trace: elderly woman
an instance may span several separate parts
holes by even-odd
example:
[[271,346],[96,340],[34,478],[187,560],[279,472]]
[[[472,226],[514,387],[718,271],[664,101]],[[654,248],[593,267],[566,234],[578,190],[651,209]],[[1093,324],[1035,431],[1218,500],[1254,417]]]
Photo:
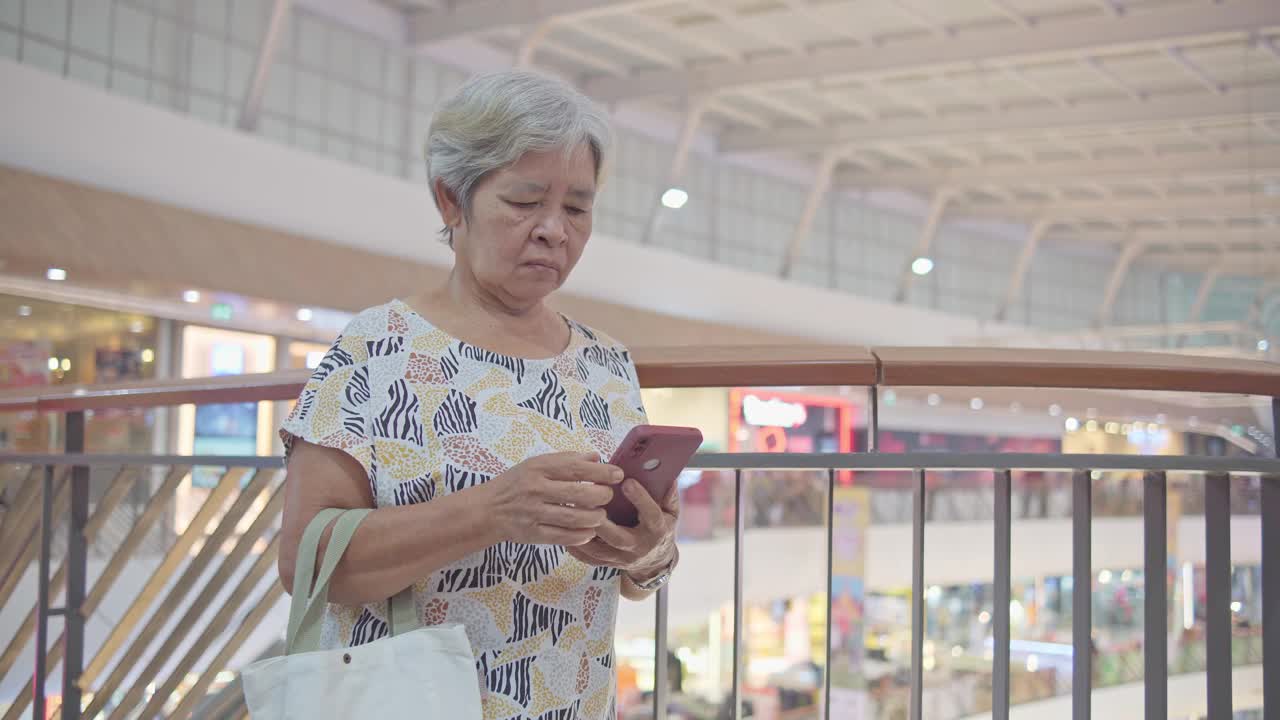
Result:
[[[471,641],[487,718],[614,718],[613,637],[618,596],[641,600],[665,581],[675,563],[676,495],[657,502],[616,467],[604,463],[632,427],[645,421],[634,365],[624,346],[551,310],[545,299],[566,281],[592,234],[593,207],[610,143],[609,125],[597,106],[565,84],[532,73],[509,72],[472,79],[437,110],[426,145],[430,185],[456,262],[444,284],[362,312],[344,330],[310,380],[282,431],[289,459],[279,570],[291,593],[299,539],[308,522],[323,508],[375,508],[356,534],[333,579],[322,635],[328,648],[370,643],[388,634],[386,599],[412,585],[417,609],[427,624],[461,623]],[[616,526],[601,509],[617,490],[637,506],[641,520],[637,527]]]

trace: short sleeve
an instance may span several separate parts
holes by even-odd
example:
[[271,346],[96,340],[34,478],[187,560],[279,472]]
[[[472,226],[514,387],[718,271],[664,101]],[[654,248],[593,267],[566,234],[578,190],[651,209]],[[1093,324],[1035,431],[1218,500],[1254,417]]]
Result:
[[628,394],[627,401],[628,408],[637,414],[633,420],[635,425],[648,424],[647,413],[643,401],[637,368],[629,351],[623,349],[622,354],[626,359],[631,388]]
[[287,456],[297,438],[314,444],[343,451],[359,462],[372,483],[372,464],[373,452],[369,421],[371,401],[368,353],[364,338],[344,331],[323,358],[302,391],[294,408],[279,431]]

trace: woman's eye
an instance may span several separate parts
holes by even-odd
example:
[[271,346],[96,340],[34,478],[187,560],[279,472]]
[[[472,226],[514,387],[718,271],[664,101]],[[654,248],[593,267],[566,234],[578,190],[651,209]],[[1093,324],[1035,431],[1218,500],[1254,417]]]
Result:
[[522,209],[531,209],[536,208],[540,203],[536,201],[532,202],[525,202],[507,201],[513,206]]
[[568,207],[567,210],[569,214],[574,215],[581,215],[585,214],[590,211],[588,209],[573,207]]

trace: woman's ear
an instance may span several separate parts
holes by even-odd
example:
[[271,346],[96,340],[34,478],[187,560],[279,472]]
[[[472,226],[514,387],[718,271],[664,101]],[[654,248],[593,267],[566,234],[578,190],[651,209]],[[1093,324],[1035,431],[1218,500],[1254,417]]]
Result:
[[461,225],[463,214],[461,205],[456,196],[444,183],[443,179],[438,178],[432,189],[436,203],[445,225],[450,228],[456,228]]

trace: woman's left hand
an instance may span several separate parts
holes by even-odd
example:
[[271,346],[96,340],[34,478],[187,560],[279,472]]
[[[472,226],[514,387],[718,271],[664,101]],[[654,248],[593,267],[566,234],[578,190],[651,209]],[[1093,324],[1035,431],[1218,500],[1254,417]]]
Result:
[[608,519],[597,528],[597,537],[584,545],[567,547],[568,554],[589,565],[613,567],[624,571],[634,579],[644,580],[657,575],[672,562],[675,551],[675,534],[679,511],[679,491],[675,484],[660,505],[640,483],[633,479],[627,479],[621,486],[623,492],[638,510],[639,524],[635,527],[622,527]]

